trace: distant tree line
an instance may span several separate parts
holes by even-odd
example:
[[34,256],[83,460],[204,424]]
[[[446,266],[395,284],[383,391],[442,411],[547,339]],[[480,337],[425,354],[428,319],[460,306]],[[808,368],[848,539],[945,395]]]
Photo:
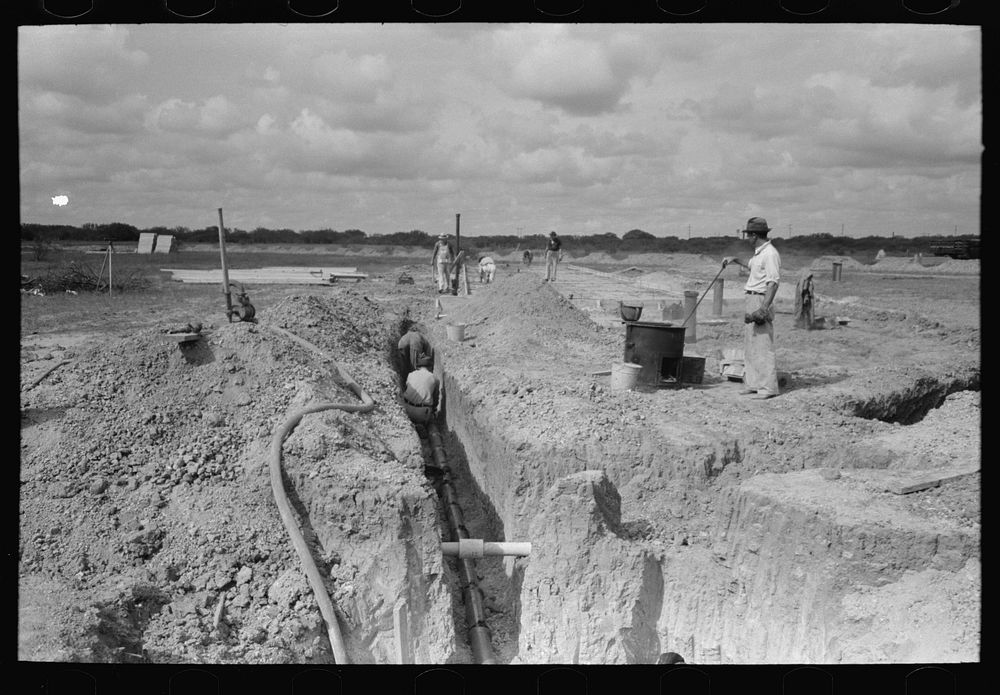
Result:
[[[632,229],[619,236],[610,232],[588,235],[560,234],[565,252],[572,257],[598,252],[622,256],[634,253],[693,253],[714,256],[733,252],[736,235],[685,239],[672,236],[658,237],[639,229]],[[825,234],[800,234],[790,238],[775,237],[775,247],[792,253],[873,257],[882,249],[889,255],[931,254],[943,243],[964,239],[978,239],[978,235],[902,237],[872,236],[857,238]],[[28,242],[137,242],[141,233],[173,235],[179,243],[218,243],[218,227],[211,226],[200,229],[156,227],[141,229],[125,223],[116,222],[102,224],[88,223],[79,226],[21,223],[21,240]],[[226,229],[226,244],[298,244],[391,245],[431,249],[438,235],[417,230],[380,235],[369,235],[358,229],[340,231],[325,229],[300,231],[259,227],[252,230]],[[460,245],[470,254],[481,252],[506,253],[522,249],[542,249],[546,243],[548,234],[522,235],[461,236]]]

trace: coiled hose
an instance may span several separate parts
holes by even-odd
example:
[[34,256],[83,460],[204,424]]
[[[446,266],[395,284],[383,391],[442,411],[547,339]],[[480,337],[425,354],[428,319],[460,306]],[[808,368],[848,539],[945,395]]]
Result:
[[[282,448],[284,440],[294,429],[305,415],[332,409],[338,409],[350,412],[370,412],[376,405],[373,399],[354,381],[341,364],[334,361],[333,365],[346,386],[361,399],[362,403],[322,403],[311,405],[291,414],[285,422],[275,430],[272,440],[269,467],[272,491],[282,519],[302,564],[327,627],[328,635],[336,663],[345,664],[349,662],[332,600],[326,590],[324,582],[300,530],[285,491],[282,479]],[[273,326],[264,327],[284,336],[325,358],[326,354],[316,346],[286,330]]]

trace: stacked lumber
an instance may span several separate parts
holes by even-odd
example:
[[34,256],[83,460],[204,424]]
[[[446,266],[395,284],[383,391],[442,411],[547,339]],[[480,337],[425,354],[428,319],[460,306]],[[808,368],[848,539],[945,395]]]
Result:
[[[368,278],[367,274],[358,272],[356,268],[343,268],[315,269],[300,267],[266,267],[254,269],[228,269],[228,277],[231,283],[251,284],[328,285],[343,279],[351,279],[358,281]],[[173,280],[193,284],[222,284],[222,269],[199,270],[191,269],[161,269],[161,271],[171,273]]]

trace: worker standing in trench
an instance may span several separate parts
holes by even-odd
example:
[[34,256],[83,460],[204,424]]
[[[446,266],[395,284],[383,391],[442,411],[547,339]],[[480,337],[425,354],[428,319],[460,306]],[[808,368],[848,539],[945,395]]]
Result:
[[747,263],[735,257],[723,259],[723,268],[731,262],[747,268],[750,273],[744,288],[746,297],[745,309],[744,372],[744,388],[739,392],[744,395],[755,394],[755,399],[768,399],[777,396],[779,392],[773,339],[774,301],[780,278],[780,256],[766,235],[771,230],[763,217],[750,217],[742,234],[753,246],[753,254]]

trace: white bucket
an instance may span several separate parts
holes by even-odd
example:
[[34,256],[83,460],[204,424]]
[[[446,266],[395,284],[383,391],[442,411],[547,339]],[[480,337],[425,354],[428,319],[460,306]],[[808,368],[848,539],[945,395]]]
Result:
[[460,342],[464,339],[466,324],[448,324],[446,327],[448,338],[453,341]]
[[612,365],[610,384],[611,388],[615,390],[630,390],[635,387],[641,369],[641,365],[633,363],[623,362],[625,363],[616,363]]

